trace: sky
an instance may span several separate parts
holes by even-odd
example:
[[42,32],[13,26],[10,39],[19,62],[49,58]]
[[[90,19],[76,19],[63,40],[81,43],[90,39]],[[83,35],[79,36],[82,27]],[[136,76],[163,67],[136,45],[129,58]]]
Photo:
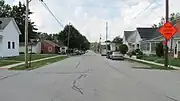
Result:
[[[156,24],[159,22],[162,16],[165,16],[165,0],[156,0],[156,2],[152,4],[149,8],[139,15],[139,13],[143,11],[146,7],[154,1],[155,0],[44,0],[44,1],[58,19],[64,26],[70,22],[73,26],[79,30],[81,34],[85,35],[90,42],[98,42],[101,34],[102,40],[103,41],[105,40],[106,32],[106,28],[105,23],[108,22],[108,39],[111,40],[115,37],[119,36],[123,37],[123,32],[126,30],[135,30],[136,27],[151,27],[151,25]],[[52,16],[44,7],[39,0],[32,0],[30,3],[30,8],[33,13],[34,11],[34,13],[31,17],[32,21],[34,21],[37,26],[39,32],[55,33],[59,32],[64,29],[62,28]],[[170,5],[170,13],[176,12],[180,12],[180,0],[169,0]],[[25,4],[25,0],[5,0],[5,2],[9,4],[14,5],[18,4],[19,1],[21,1]]]

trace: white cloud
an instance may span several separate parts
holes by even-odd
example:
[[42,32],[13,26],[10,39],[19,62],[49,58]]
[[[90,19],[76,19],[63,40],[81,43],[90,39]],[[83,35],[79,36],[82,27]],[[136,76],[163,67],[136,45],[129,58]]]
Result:
[[[123,31],[129,29],[134,29],[139,26],[150,26],[155,23],[158,23],[161,17],[165,15],[164,4],[164,0],[159,0],[155,3],[147,10],[144,13],[133,20],[132,19],[148,5],[155,0],[97,0],[44,0],[48,5],[51,10],[64,25],[68,24],[70,22],[84,35],[91,41],[98,41],[99,39],[100,34],[102,34],[102,38],[105,39],[105,22],[108,21],[109,25],[108,35],[110,40],[111,40],[116,36],[120,35],[122,36],[123,35]],[[35,13],[31,16],[31,18],[36,24],[40,31],[51,33],[52,32],[58,32],[63,29],[62,28],[48,12],[42,5],[39,0],[33,0],[30,4],[31,11]],[[170,12],[178,12],[180,9],[180,0],[169,0],[170,2]],[[15,5],[20,0],[15,0],[14,3]]]

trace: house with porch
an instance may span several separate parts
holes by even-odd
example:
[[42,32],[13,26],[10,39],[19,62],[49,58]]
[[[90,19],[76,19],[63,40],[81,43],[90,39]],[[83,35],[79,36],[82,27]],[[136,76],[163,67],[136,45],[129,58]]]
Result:
[[19,56],[19,36],[21,33],[14,19],[12,18],[0,18],[0,55],[1,59],[3,57],[8,57]]

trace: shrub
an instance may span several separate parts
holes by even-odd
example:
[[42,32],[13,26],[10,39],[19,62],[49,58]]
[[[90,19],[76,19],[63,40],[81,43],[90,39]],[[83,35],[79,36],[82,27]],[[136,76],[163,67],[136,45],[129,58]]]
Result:
[[26,54],[23,52],[19,52],[19,54]]
[[159,57],[165,56],[164,55],[163,43],[161,42],[157,44],[156,47],[156,55]]
[[131,52],[132,55],[136,55],[136,52],[134,51]]
[[126,54],[128,50],[128,46],[125,44],[123,44],[119,46],[119,49],[122,54]]
[[137,54],[137,59],[142,59],[143,57],[143,52],[139,50]]

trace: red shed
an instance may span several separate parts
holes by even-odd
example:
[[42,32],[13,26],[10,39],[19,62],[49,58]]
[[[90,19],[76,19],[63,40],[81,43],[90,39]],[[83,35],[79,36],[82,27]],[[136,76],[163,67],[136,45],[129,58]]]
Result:
[[57,44],[49,40],[44,40],[42,41],[41,42],[41,53],[48,54],[57,54],[60,50],[60,46]]

